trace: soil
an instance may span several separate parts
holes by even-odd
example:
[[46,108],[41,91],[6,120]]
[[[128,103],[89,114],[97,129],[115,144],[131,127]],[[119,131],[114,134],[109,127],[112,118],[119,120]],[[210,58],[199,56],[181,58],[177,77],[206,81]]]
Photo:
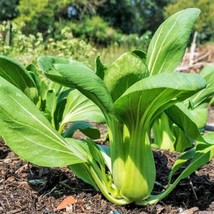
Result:
[[[52,168],[54,169],[40,167],[33,165],[21,160],[1,142],[0,147],[0,213],[5,214],[47,214],[60,213],[64,214],[75,213],[94,213],[123,214],[128,213],[133,214],[142,213],[140,214],[151,213],[158,214],[165,213],[169,214],[180,213],[186,214],[199,213],[214,213],[214,159],[193,174],[187,179],[182,180],[173,192],[166,198],[154,206],[149,205],[144,207],[137,206],[133,204],[125,206],[117,206],[107,201],[100,193],[95,191],[92,187],[86,184],[74,176],[72,172],[66,168]],[[154,153],[157,171],[157,182],[164,186],[167,182],[167,175],[177,155],[166,151],[156,150]],[[70,206],[63,210],[57,211],[56,208],[66,196],[72,196],[78,201],[74,205]],[[154,188],[154,191],[161,191],[163,188],[158,185]]]
[[[80,180],[67,168],[46,168],[33,165],[19,159],[4,143],[0,141],[0,214],[67,214],[71,213],[84,214],[94,214],[98,213],[111,214],[144,214],[148,213],[155,214],[173,214],[177,213],[188,214],[198,213],[205,214],[210,214],[214,213],[214,159],[198,170],[186,179],[182,180],[168,197],[154,205],[149,205],[142,207],[132,204],[124,206],[118,206],[109,202],[98,192],[91,187]],[[167,183],[167,176],[170,169],[175,160],[177,155],[168,151],[154,150],[157,173],[156,183],[161,185],[155,185],[154,192],[160,192]],[[55,208],[68,196],[72,196],[76,199],[76,203],[67,207],[66,209],[58,210]],[[209,124],[213,124],[214,120],[214,108],[210,108]]]

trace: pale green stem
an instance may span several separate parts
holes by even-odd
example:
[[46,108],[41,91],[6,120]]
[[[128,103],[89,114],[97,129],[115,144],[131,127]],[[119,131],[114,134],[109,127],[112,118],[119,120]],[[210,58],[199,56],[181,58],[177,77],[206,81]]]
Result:
[[155,182],[155,165],[148,132],[137,127],[130,135],[130,143],[129,147],[128,156],[125,165],[125,175],[126,179],[122,186],[121,190],[121,194],[125,197],[133,200],[134,201],[141,199],[144,199],[150,196],[152,190]]
[[96,172],[91,165],[91,167],[86,166],[90,174],[94,180],[96,184],[104,196],[111,202],[115,204],[122,205],[128,204],[132,202],[124,198],[117,198],[113,197],[109,190],[108,189],[105,183],[102,182],[104,181],[101,181]]
[[145,126],[145,123],[137,121],[133,127],[129,127],[129,133],[125,133],[123,125],[116,121],[111,121],[110,126],[110,145],[112,162],[113,178],[114,183],[122,195],[129,200],[133,201],[149,197],[154,185],[155,179],[155,165],[149,138],[149,125]]
[[[58,128],[58,132],[61,136],[64,129],[65,125],[60,125],[59,130]],[[63,137],[67,137],[69,136],[65,136]]]
[[109,133],[110,145],[110,149],[112,165],[112,171],[113,181],[117,188],[120,189],[123,182],[125,178],[125,155],[124,146],[123,125],[120,124],[119,121],[115,120],[112,120],[108,123],[109,127]]

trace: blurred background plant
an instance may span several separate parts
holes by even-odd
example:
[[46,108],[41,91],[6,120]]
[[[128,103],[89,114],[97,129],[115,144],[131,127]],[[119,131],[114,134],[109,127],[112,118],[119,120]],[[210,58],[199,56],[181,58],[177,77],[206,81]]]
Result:
[[[13,24],[12,28],[8,22],[3,22],[0,26],[0,38],[1,36],[0,45],[0,54],[2,55],[9,56],[15,58],[20,61],[21,61],[26,65],[35,62],[36,58],[40,55],[54,55],[58,56],[69,57],[80,60],[89,65],[90,65],[91,61],[96,55],[97,50],[90,45],[84,41],[77,38],[74,38],[68,27],[63,28],[61,31],[61,35],[60,39],[49,38],[45,41],[43,34],[38,31],[35,35],[31,34],[27,35],[23,34],[20,28],[22,25]],[[8,32],[10,32],[12,38],[8,43]]]
[[[144,0],[48,0],[0,0],[0,19],[1,25],[0,33],[1,41],[0,53],[22,59],[23,63],[31,62],[40,54],[58,55],[78,59],[92,65],[96,55],[100,55],[104,63],[110,63],[122,53],[136,48],[146,50],[149,41],[154,32],[163,20],[176,11],[189,7],[197,7],[203,10],[195,28],[198,32],[197,44],[209,42],[213,42],[214,38],[214,19],[212,18],[214,14],[214,1],[206,0]],[[89,58],[93,59],[89,63]]]
[[18,0],[12,0],[8,1],[4,0],[0,0],[0,21],[9,20],[14,19],[18,14],[18,10],[17,6],[18,4]]

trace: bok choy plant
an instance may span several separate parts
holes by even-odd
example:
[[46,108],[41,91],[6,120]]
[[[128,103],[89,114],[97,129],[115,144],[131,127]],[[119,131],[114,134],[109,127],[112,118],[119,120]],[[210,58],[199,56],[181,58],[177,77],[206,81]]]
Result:
[[[134,202],[140,205],[155,203],[165,197],[173,190],[180,180],[188,176],[198,168],[211,159],[214,154],[214,145],[211,141],[212,136],[207,139],[202,138],[195,123],[177,103],[181,102],[206,87],[206,81],[197,74],[177,73],[173,72],[182,59],[184,53],[195,22],[200,12],[198,9],[186,9],[175,14],[166,20],[158,29],[151,40],[147,53],[140,50],[125,53],[108,67],[104,66],[98,57],[95,72],[78,61],[50,56],[41,56],[38,60],[38,66],[49,79],[67,88],[75,88],[94,103],[100,110],[104,116],[108,127],[109,139],[109,146],[97,145],[91,139],[79,140],[70,138],[62,132],[57,132],[44,115],[21,90],[2,77],[0,77],[0,121],[1,127],[0,134],[8,146],[22,158],[35,164],[42,166],[53,167],[66,165],[80,178],[102,192],[105,197],[113,203],[122,205]],[[182,154],[173,167],[169,177],[169,182],[165,190],[154,196],[152,192],[156,178],[156,169],[151,145],[150,132],[155,120],[163,112],[168,115],[174,123],[180,127],[194,139],[198,141],[195,147]],[[175,172],[189,159],[191,159],[189,164],[176,179],[171,179]]]
[[[183,101],[180,105],[184,108],[187,113],[196,124],[198,128],[201,132],[204,132],[205,128],[208,118],[208,110],[210,103],[214,96],[214,65],[207,65],[201,70],[200,74],[206,81],[207,85],[204,89],[198,92],[192,96]],[[163,112],[156,120],[153,125],[154,141],[154,145],[162,149],[166,149],[171,151],[182,152],[194,146],[194,139],[187,134],[178,126]]]

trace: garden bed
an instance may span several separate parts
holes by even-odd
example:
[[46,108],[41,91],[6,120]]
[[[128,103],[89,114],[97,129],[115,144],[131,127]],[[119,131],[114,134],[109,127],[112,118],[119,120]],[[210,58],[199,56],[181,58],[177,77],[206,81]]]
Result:
[[[39,167],[29,164],[21,160],[1,142],[0,147],[0,213],[11,214],[28,214],[77,213],[113,213],[117,214],[130,213],[184,213],[188,214],[201,212],[206,213],[201,211],[214,211],[214,160],[213,160],[189,177],[188,179],[182,180],[176,188],[167,198],[155,205],[142,207],[131,204],[126,206],[116,206],[106,200],[100,193],[95,191],[92,187],[84,183],[73,175],[71,171],[66,168],[57,168],[51,169]],[[154,191],[159,191],[163,188],[167,181],[167,173],[175,159],[176,155],[165,151],[154,151],[157,170],[157,182],[163,186],[156,185]],[[70,206],[66,209],[57,211],[56,208],[66,196],[72,196],[76,199],[76,203]]]
[[[168,214],[181,213],[185,214],[200,213],[212,213],[214,210],[214,159],[194,173],[187,179],[182,180],[173,192],[167,198],[155,205],[150,205],[143,207],[137,206],[133,204],[125,206],[117,206],[107,201],[100,193],[95,191],[92,187],[79,180],[68,168],[53,168],[53,169],[38,167],[21,160],[2,142],[0,142],[0,213],[5,214],[47,214],[60,213],[64,214],[75,213],[113,213],[117,214],[132,213],[152,213],[157,214],[164,213]],[[170,168],[178,155],[166,151],[154,150],[157,172],[157,183],[162,185],[155,185],[154,192],[159,192],[163,189],[167,182],[167,176]],[[76,203],[62,210],[57,210],[58,205],[68,196],[72,196],[76,199]],[[214,120],[214,108],[210,108],[209,124],[213,124]],[[74,137],[80,138],[81,137],[77,132]],[[101,127],[103,133],[106,127]]]

